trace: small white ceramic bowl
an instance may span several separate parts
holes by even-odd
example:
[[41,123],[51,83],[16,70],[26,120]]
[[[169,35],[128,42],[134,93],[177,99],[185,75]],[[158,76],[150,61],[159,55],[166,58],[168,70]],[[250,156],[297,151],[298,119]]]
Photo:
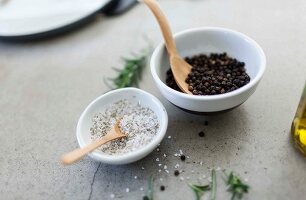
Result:
[[201,114],[206,114],[230,110],[238,106],[248,99],[255,90],[265,71],[266,61],[265,55],[262,49],[254,40],[239,32],[223,28],[211,27],[206,27],[204,28],[197,28],[191,29],[178,33],[174,36],[178,51],[182,57],[191,56],[203,53],[207,54],[214,53],[221,53],[225,52],[230,56],[246,63],[246,70],[251,79],[248,84],[234,91],[228,93],[208,96],[202,96],[190,95],[173,90],[165,84],[166,75],[166,71],[170,68],[168,56],[163,42],[155,50],[151,58],[150,66],[152,75],[155,82],[162,95],[172,103],[183,110]]
[[147,145],[132,152],[120,155],[110,155],[106,154],[99,150],[96,150],[89,154],[90,157],[96,160],[104,163],[113,164],[125,164],[137,161],[148,155],[150,153],[155,149],[165,136],[168,124],[168,118],[166,110],[158,99],[152,95],[142,90],[135,88],[125,88],[111,91],[102,95],[89,104],[80,117],[78,122],[77,129],[77,139],[80,147],[83,147],[91,142],[90,127],[93,125],[92,118],[95,114],[102,111],[109,105],[118,101],[122,99],[126,99],[132,102],[138,103],[139,101],[142,106],[147,107],[154,111],[157,116],[160,126],[156,135],[152,141]]

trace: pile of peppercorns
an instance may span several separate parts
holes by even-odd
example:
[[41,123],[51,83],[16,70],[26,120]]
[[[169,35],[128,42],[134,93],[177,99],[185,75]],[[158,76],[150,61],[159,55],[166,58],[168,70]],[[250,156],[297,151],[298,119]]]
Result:
[[[226,53],[216,54],[218,53],[213,53],[208,56],[204,54],[197,55],[192,57],[186,57],[185,59],[192,67],[191,71],[186,79],[186,83],[189,85],[188,89],[195,95],[210,95],[223,94],[237,89],[245,85],[250,82],[250,78],[246,71],[244,62],[240,62],[236,59],[229,57]],[[181,91],[177,85],[174,79],[171,69],[168,69],[166,76],[166,84],[170,87],[178,91]]]

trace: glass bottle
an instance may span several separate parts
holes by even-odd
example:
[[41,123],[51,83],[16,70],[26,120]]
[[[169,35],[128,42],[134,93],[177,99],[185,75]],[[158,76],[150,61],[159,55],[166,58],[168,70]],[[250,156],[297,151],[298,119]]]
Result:
[[291,132],[292,132],[293,140],[297,148],[306,156],[306,86],[305,84],[304,90],[297,109],[296,114],[292,123]]

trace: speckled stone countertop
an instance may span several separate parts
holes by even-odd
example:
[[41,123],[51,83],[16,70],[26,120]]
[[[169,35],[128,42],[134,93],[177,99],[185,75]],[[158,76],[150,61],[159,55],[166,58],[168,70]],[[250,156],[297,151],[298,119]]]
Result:
[[[291,146],[290,139],[290,127],[305,82],[306,66],[305,46],[306,42],[306,1],[276,0],[165,0],[160,2],[169,17],[174,33],[191,27],[208,26],[220,26],[237,30],[255,39],[263,48],[267,57],[267,67],[264,77],[256,91],[247,102],[233,111],[220,115],[204,117],[188,114],[178,109],[164,99],[154,85],[148,67],[145,71],[140,87],[158,97],[164,103],[169,115],[169,125],[167,134],[171,139],[165,138],[160,147],[160,151],[155,151],[144,159],[136,163],[122,166],[111,166],[95,162],[87,157],[73,166],[65,167],[59,164],[59,157],[64,153],[77,147],[75,132],[77,120],[88,103],[108,90],[102,78],[116,75],[111,66],[121,66],[120,57],[145,46],[142,36],[146,33],[155,47],[162,39],[158,27],[152,15],[144,5],[138,5],[123,16],[110,18],[98,17],[95,21],[72,33],[44,41],[25,43],[10,43],[0,42],[0,185],[1,199],[111,199],[111,194],[115,194],[115,199],[141,199],[147,186],[147,180],[150,175],[155,176],[155,199],[173,199],[177,200],[194,199],[194,195],[187,183],[208,182],[203,176],[209,177],[211,168],[220,168],[235,171],[248,181],[251,189],[245,199],[267,199],[272,200],[305,198],[306,176],[306,159]],[[219,175],[218,184],[217,199],[229,199],[228,193]],[[174,167],[178,162],[184,172],[180,175],[184,180],[173,175]],[[184,163],[173,155],[181,150],[189,157]],[[160,159],[162,164],[167,166],[170,173],[160,172],[156,158]],[[166,191],[159,191],[160,184],[166,186]],[[197,136],[200,131],[205,131],[205,137]]]

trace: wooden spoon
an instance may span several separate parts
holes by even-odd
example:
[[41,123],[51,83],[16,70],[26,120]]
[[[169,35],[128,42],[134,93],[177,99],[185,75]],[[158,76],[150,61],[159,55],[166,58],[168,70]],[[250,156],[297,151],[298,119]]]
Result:
[[66,165],[72,164],[73,163],[81,159],[82,157],[91,152],[102,145],[113,140],[125,137],[127,136],[123,133],[121,131],[119,127],[119,123],[120,121],[119,119],[116,123],[108,133],[100,139],[82,148],[80,148],[73,150],[73,151],[66,154],[61,157],[61,162]]
[[182,91],[189,94],[193,94],[188,90],[188,85],[185,81],[192,68],[178,53],[176,47],[169,24],[165,15],[156,1],[157,0],[141,0],[150,8],[158,22],[162,32],[165,42],[169,57],[171,69],[177,84]]

